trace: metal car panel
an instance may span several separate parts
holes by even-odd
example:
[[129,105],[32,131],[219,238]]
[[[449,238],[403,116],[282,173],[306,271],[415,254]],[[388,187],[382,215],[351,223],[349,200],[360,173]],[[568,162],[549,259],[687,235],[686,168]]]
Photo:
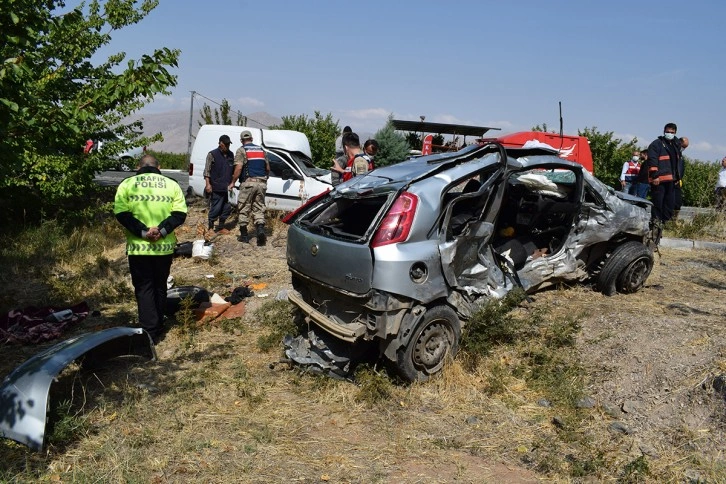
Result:
[[17,368],[5,379],[0,387],[0,435],[26,445],[34,450],[42,449],[44,439],[49,389],[55,378],[67,366],[84,355],[83,366],[87,367],[96,365],[111,358],[124,355],[136,355],[156,359],[153,343],[150,336],[141,328],[117,327],[91,333],[83,334],[61,342],[32,357]]
[[[446,296],[447,290],[441,268],[441,261],[436,240],[425,240],[418,242],[386,245],[374,249],[373,287],[383,291],[405,296],[424,303]],[[411,271],[417,267],[425,268],[426,276],[415,281]]]
[[289,267],[313,279],[355,294],[364,294],[370,291],[373,267],[371,251],[367,244],[349,242],[330,238],[308,232],[293,223],[288,230],[287,259]]
[[[284,152],[277,150],[273,152],[268,152],[268,156],[272,167],[274,162],[275,168],[271,172],[267,182],[265,201],[267,208],[288,211],[292,211],[301,205],[303,178],[299,169],[289,158]],[[289,170],[301,179],[296,179],[290,178],[286,179],[282,177],[282,170]]]

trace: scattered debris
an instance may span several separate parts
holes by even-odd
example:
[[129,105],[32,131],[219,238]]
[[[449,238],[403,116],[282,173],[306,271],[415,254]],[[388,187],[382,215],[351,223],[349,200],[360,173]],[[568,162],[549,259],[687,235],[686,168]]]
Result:
[[172,317],[181,309],[181,302],[184,298],[191,297],[192,301],[191,309],[197,308],[201,303],[210,301],[210,296],[207,290],[198,286],[180,286],[178,287],[172,288],[167,291],[167,299],[166,312],[167,316]]
[[220,304],[224,304],[228,301],[220,296],[219,294],[215,293],[211,295],[210,301],[211,303]]
[[250,290],[249,286],[241,286],[234,289],[231,295],[223,299],[232,304],[237,304],[245,298],[254,296],[254,292]]
[[199,259],[207,259],[211,256],[214,245],[213,243],[210,243],[203,239],[198,239],[193,242],[192,247],[192,257]]
[[283,340],[283,344],[285,347],[285,353],[291,360],[316,374],[325,374],[336,379],[346,379],[351,373],[351,358],[334,354],[327,344],[314,333],[314,331],[310,331],[306,337],[302,335],[293,338],[291,335],[286,335]]
[[195,317],[199,325],[213,321],[223,314],[231,305],[228,301],[221,304],[217,304],[210,302],[203,302],[194,311]]
[[85,301],[69,308],[62,308],[50,306],[40,308],[32,307],[17,310],[11,310],[7,313],[0,316],[0,343],[13,344],[35,344],[56,339],[70,326],[80,322],[88,316],[90,309]]

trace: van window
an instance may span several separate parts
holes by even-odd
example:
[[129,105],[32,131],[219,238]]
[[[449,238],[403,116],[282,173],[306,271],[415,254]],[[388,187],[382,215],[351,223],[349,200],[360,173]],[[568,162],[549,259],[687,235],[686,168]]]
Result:
[[292,169],[282,158],[275,154],[271,152],[267,152],[268,158],[270,165],[270,176],[281,178],[283,174],[283,170],[288,169]]

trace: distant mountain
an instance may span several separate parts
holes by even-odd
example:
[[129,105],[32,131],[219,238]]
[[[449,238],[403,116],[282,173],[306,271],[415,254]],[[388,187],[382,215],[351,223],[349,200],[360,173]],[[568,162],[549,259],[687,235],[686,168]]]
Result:
[[[189,111],[180,110],[157,113],[147,113],[140,116],[144,125],[143,135],[150,136],[161,132],[165,141],[150,144],[149,149],[156,151],[160,151],[176,153],[187,153],[188,142],[192,143],[199,129],[200,115],[196,109],[192,121],[192,137],[189,141]],[[247,125],[251,127],[264,128],[274,125],[280,124],[283,120],[265,112],[255,112],[247,115]]]

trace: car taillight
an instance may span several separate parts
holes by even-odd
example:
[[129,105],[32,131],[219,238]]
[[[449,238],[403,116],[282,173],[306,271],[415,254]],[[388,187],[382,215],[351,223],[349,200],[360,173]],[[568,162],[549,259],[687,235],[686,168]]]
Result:
[[189,164],[188,171],[188,175],[191,176],[193,175],[193,163],[190,162]]
[[304,210],[304,209],[317,201],[326,195],[332,190],[329,189],[316,195],[307,200],[307,201],[298,208],[284,216],[282,219],[282,223],[288,224],[292,223],[296,219],[298,214]]
[[400,242],[407,240],[414,218],[418,201],[418,197],[408,192],[403,192],[396,200],[384,218],[373,239],[371,246],[373,248]]

